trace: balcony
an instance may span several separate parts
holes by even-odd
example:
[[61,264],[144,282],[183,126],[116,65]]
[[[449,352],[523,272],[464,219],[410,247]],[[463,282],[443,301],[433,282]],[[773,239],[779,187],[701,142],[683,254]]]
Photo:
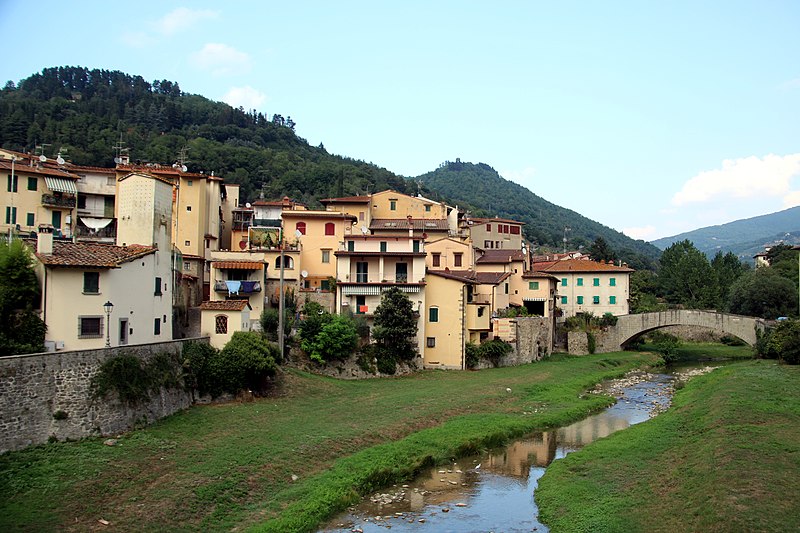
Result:
[[220,292],[232,294],[251,294],[261,292],[262,288],[260,282],[248,280],[243,281],[227,280],[229,281],[221,280],[216,280],[214,286],[215,292]]
[[43,206],[51,207],[72,208],[76,208],[76,198],[73,196],[61,196],[50,194],[43,194],[42,197],[41,202]]
[[112,223],[102,229],[96,230],[79,224],[75,227],[74,234],[79,240],[86,241],[91,241],[114,242],[116,238],[116,223]]

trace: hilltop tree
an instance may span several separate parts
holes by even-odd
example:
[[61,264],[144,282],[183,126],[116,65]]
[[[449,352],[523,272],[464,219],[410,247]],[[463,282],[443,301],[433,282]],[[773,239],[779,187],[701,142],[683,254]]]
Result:
[[589,249],[589,254],[594,261],[603,262],[613,261],[616,259],[616,255],[604,238],[600,236],[595,239]]
[[720,305],[720,292],[717,277],[706,256],[701,252],[688,239],[673,244],[663,252],[660,261],[660,268],[658,274],[658,285],[660,294],[668,303],[681,305],[688,308],[699,309],[708,309],[715,308]]

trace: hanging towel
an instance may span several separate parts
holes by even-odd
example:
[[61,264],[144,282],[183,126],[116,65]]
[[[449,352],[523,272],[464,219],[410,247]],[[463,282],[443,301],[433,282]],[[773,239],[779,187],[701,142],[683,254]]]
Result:
[[228,289],[229,295],[234,294],[238,294],[241,286],[241,281],[225,281],[226,285]]

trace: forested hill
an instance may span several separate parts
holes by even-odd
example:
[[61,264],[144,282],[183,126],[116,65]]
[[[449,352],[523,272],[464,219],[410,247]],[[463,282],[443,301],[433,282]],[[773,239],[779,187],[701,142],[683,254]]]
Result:
[[414,178],[439,195],[475,216],[497,216],[525,222],[524,233],[529,240],[556,250],[561,249],[565,226],[571,229],[568,233],[568,248],[572,250],[582,246],[587,250],[597,237],[602,237],[612,248],[622,260],[627,261],[634,269],[653,268],[655,261],[660,255],[658,248],[644,241],[632,239],[613,229],[591,220],[575,212],[548,202],[524,187],[503,178],[491,166],[481,163],[476,164],[457,161],[444,163],[436,170]]
[[8,82],[0,93],[0,143],[3,148],[33,152],[37,146],[44,145],[45,154],[52,158],[60,149],[65,158],[77,164],[110,167],[116,154],[114,147],[122,144],[133,161],[173,164],[184,148],[190,171],[221,174],[227,181],[243,185],[243,199],[254,199],[262,189],[266,198],[278,198],[285,195],[313,206],[322,197],[353,195],[392,188],[404,193],[409,185],[402,177],[375,165],[327,153],[322,145],[314,148],[295,134],[292,118],[276,114],[271,117],[182,92],[178,84],[167,80],[148,82],[141,77],[120,72],[79,67],[58,67],[46,69],[19,82]]

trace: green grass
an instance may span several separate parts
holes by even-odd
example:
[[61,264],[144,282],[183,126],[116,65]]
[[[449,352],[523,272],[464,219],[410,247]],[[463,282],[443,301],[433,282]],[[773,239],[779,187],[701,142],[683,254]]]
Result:
[[656,355],[628,352],[574,358],[558,356],[549,361],[517,367],[470,372],[425,371],[411,376],[377,380],[341,381],[294,371],[285,372],[281,395],[252,402],[198,406],[146,428],[123,435],[116,446],[105,446],[102,439],[44,445],[0,456],[0,530],[85,530],[97,527],[100,518],[122,531],[214,531],[253,528],[269,531],[312,531],[318,524],[372,489],[411,477],[422,466],[476,451],[535,429],[561,425],[607,405],[609,398],[580,394],[596,382],[654,362]]
[[672,409],[656,418],[603,439],[554,463],[540,481],[536,494],[541,519],[555,532],[752,531],[799,531],[800,524],[800,367],[779,365],[766,361],[752,361],[723,367],[710,374],[693,379],[676,394]]

